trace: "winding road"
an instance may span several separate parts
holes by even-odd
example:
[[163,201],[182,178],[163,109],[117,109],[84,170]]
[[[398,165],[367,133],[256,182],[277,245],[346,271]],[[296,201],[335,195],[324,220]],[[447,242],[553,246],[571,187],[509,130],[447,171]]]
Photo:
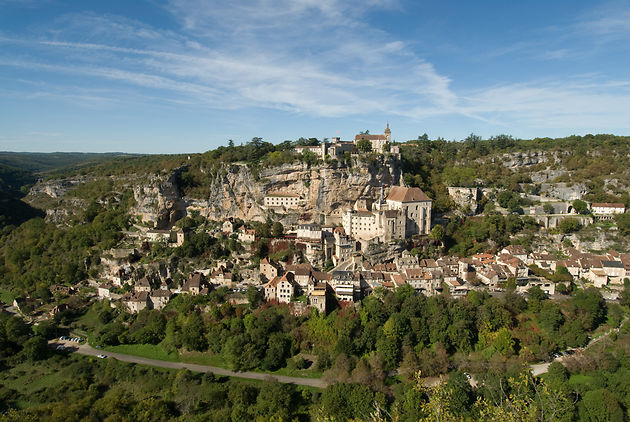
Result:
[[217,375],[267,381],[273,381],[319,388],[326,388],[328,384],[320,378],[310,378],[294,377],[253,372],[238,372],[218,367],[187,363],[158,360],[95,349],[87,344],[79,345],[67,342],[58,341],[51,344],[54,346],[58,344],[62,344],[70,350],[83,355],[90,356],[96,356],[100,354],[104,354],[109,358],[114,358],[120,361],[170,369],[181,369],[185,368],[191,371],[203,373],[211,372]]

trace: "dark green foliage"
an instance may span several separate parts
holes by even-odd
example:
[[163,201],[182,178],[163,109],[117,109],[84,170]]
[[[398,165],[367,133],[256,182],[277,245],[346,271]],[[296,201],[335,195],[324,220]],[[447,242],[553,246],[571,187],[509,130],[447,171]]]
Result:
[[485,217],[470,217],[462,220],[456,219],[452,219],[446,226],[444,242],[451,254],[464,256],[482,252],[488,249],[490,241],[494,244],[497,249],[510,244],[510,236],[535,226],[529,219],[514,215],[505,216],[493,215]]
[[282,236],[284,232],[284,228],[281,222],[275,222],[272,227],[271,231],[271,235],[276,238],[282,237]]
[[48,356],[48,352],[47,343],[46,339],[40,336],[34,336],[24,342],[23,346],[22,355],[23,358],[30,361],[35,361],[44,359]]
[[138,313],[135,320],[129,329],[127,336],[131,343],[150,344],[156,344],[162,341],[165,335],[166,321],[161,312],[153,310],[145,309]]
[[588,213],[588,204],[584,201],[577,199],[572,202],[573,209],[574,209],[576,213],[580,214],[584,214]]
[[599,389],[601,390],[588,391],[583,397],[579,406],[580,421],[593,422],[605,421],[616,422],[622,422],[624,419],[624,413],[614,395],[606,389]]
[[362,139],[357,142],[356,146],[359,151],[364,153],[371,152],[372,150],[372,145],[370,140],[366,139]]
[[619,214],[615,215],[615,221],[620,232],[625,235],[630,235],[630,215],[629,213],[625,213],[623,214]]
[[360,419],[365,419],[374,411],[373,402],[374,395],[366,385],[338,383],[330,386],[322,393],[320,402],[319,413],[324,416],[336,421],[345,421],[353,418]]
[[585,290],[578,290],[575,294],[570,303],[571,309],[575,315],[581,322],[586,330],[592,330],[596,328],[602,323],[604,322],[606,314],[606,304],[600,292],[595,288],[589,288]]
[[579,230],[582,226],[579,221],[575,218],[569,217],[568,218],[564,218],[558,225],[558,229],[563,233],[571,233]]
[[450,410],[455,414],[462,415],[466,415],[470,413],[472,405],[475,399],[475,395],[470,384],[468,379],[465,374],[459,371],[450,372],[447,384],[447,388],[451,395],[450,398]]

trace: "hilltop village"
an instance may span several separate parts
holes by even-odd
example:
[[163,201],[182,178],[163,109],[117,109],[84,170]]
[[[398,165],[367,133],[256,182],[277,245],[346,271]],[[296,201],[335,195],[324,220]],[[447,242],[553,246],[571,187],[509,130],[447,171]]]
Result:
[[[262,257],[252,251],[258,239],[252,224],[237,218],[227,218],[203,229],[205,235],[238,241],[242,252],[225,259],[190,269],[184,277],[166,265],[155,263],[140,271],[139,259],[156,245],[160,248],[178,248],[183,246],[191,234],[189,229],[174,226],[160,230],[150,228],[151,221],[136,225],[136,229],[127,233],[124,243],[129,247],[111,249],[101,256],[103,271],[99,278],[89,280],[90,285],[97,288],[98,297],[120,304],[129,312],[136,313],[143,309],[162,309],[175,294],[206,295],[214,289],[222,287],[229,289],[229,300],[234,304],[248,303],[247,288],[256,288],[267,302],[288,304],[296,314],[308,312],[312,308],[324,313],[339,307],[351,306],[367,296],[382,289],[394,290],[403,285],[410,285],[418,292],[428,296],[446,293],[455,297],[465,296],[470,290],[486,290],[495,294],[511,287],[522,293],[537,285],[548,295],[568,293],[571,281],[600,288],[606,298],[615,299],[623,288],[624,279],[630,277],[630,255],[612,251],[601,254],[578,250],[570,243],[559,241],[527,250],[521,245],[510,245],[491,254],[483,253],[464,258],[453,256],[422,257],[404,247],[405,243],[439,244],[441,227],[432,215],[432,199],[419,188],[406,186],[400,177],[400,185],[380,185],[373,198],[359,197],[352,206],[332,215],[321,215],[316,221],[308,214],[303,215],[297,223],[280,227],[269,245],[270,252],[288,248],[297,252],[290,258],[273,259],[271,252]],[[391,145],[391,131],[388,124],[383,134],[357,134],[353,141],[344,142],[337,138],[312,146],[297,146],[294,154],[313,154],[322,160],[345,155],[377,154],[398,155],[400,146]],[[542,212],[535,207],[524,211],[544,227],[555,227],[565,217],[577,218],[583,225],[611,219],[615,214],[626,212],[623,204],[592,203],[589,215],[578,214],[567,201],[555,201],[551,211]],[[261,207],[271,215],[299,214],[307,199],[304,193],[276,190],[265,192]],[[481,189],[453,187],[448,190],[454,200],[470,209],[481,194]],[[191,206],[187,214],[199,215],[199,211]]]

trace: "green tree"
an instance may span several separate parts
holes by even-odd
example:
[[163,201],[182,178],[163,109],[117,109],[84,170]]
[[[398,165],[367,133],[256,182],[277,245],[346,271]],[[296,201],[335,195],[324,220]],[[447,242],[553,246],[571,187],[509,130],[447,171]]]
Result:
[[447,382],[446,387],[449,391],[450,395],[449,409],[456,415],[465,415],[470,413],[474,400],[475,396],[468,379],[464,373],[458,371],[454,371],[449,374],[448,382]]
[[554,212],[554,206],[549,203],[545,203],[543,206],[543,211],[547,214],[553,214]]
[[265,382],[264,386],[259,393],[253,411],[255,415],[266,420],[289,421],[293,406],[292,393],[295,389],[292,385],[275,382]]
[[357,148],[360,152],[367,153],[372,151],[372,145],[370,140],[366,139],[361,139],[356,143]]
[[23,345],[22,356],[27,360],[31,361],[35,361],[45,359],[48,355],[47,343],[46,339],[40,336],[34,336],[26,341]]
[[284,226],[279,222],[275,222],[272,227],[271,233],[273,237],[277,238],[282,237],[282,236],[284,232]]
[[620,422],[624,420],[624,413],[614,395],[606,389],[601,389],[586,392],[583,396],[578,408],[581,421],[592,422],[608,421],[613,422]]
[[181,341],[184,347],[192,351],[204,351],[207,347],[207,342],[205,336],[205,329],[203,321],[199,315],[195,312],[192,312],[186,319],[185,323],[182,328],[181,335]]
[[441,224],[436,224],[431,231],[429,235],[430,238],[437,241],[441,241],[444,237],[445,231],[444,233],[444,228]]
[[262,303],[263,297],[261,293],[255,286],[251,285],[249,285],[247,289],[247,296],[251,310],[256,308]]
[[510,331],[506,328],[501,328],[497,333],[496,338],[493,343],[493,348],[498,352],[507,357],[514,355],[515,351],[515,342]]
[[271,335],[267,343],[267,350],[265,354],[265,357],[262,363],[262,368],[266,370],[276,370],[284,366],[286,360],[289,354],[291,344],[289,338],[283,333],[276,332]]
[[566,234],[578,231],[582,226],[579,221],[575,218],[569,217],[564,219],[558,224],[558,228],[561,232]]
[[586,202],[579,199],[575,199],[572,203],[573,208],[577,214],[584,214],[588,213],[588,206]]
[[529,299],[533,299],[541,301],[546,299],[547,297],[544,291],[538,286],[532,286],[532,287],[528,289],[527,294]]
[[557,331],[564,321],[564,318],[561,312],[560,308],[555,302],[551,301],[546,301],[542,304],[542,308],[540,312],[539,319],[540,326],[548,332],[550,333],[554,333]]

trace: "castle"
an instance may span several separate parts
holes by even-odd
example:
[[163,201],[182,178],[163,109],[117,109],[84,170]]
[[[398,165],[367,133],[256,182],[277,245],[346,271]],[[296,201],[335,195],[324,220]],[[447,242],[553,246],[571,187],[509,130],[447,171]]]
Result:
[[294,150],[297,154],[301,154],[306,151],[313,153],[319,158],[323,160],[326,156],[333,158],[343,156],[345,152],[356,153],[357,149],[356,147],[358,142],[363,140],[367,140],[371,142],[371,148],[372,152],[381,153],[389,152],[398,153],[399,151],[398,147],[391,147],[391,130],[387,122],[387,126],[383,134],[359,134],[355,135],[354,141],[343,141],[338,137],[333,137],[331,142],[322,142],[318,145],[303,146],[305,145],[296,146]]

